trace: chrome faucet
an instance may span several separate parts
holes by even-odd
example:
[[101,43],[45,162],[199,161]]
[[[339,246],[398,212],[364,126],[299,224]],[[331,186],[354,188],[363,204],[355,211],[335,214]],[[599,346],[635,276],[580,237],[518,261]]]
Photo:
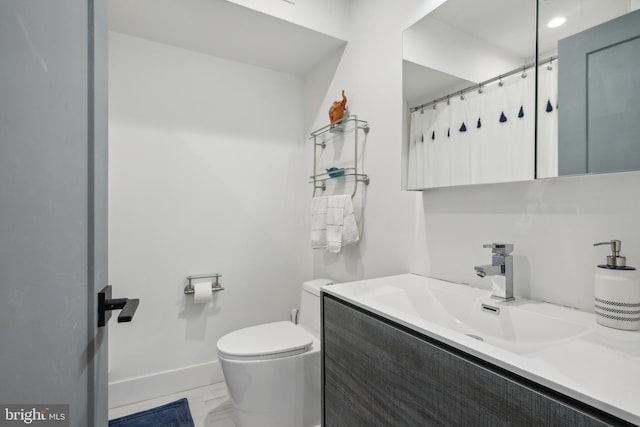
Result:
[[492,243],[483,245],[484,248],[490,248],[492,251],[492,265],[475,266],[476,274],[481,277],[500,275],[505,277],[505,281],[504,288],[499,284],[494,283],[492,290],[492,298],[504,301],[511,301],[515,299],[513,295],[513,259],[510,254],[513,250],[513,244]]

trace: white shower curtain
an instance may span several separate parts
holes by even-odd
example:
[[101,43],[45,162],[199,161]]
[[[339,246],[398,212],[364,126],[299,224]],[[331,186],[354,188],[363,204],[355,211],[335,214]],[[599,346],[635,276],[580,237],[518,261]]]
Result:
[[[470,184],[528,180],[534,178],[534,160],[535,152],[534,135],[535,117],[534,113],[535,87],[534,75],[524,78],[519,74],[504,78],[502,87],[497,82],[482,88],[484,92],[473,91],[464,93],[464,100],[458,95],[438,104],[434,110],[431,106],[411,113],[410,122],[409,173],[409,189],[429,188]],[[540,122],[538,149],[538,172],[553,173],[553,160],[557,171],[555,127],[556,92],[554,72],[547,71],[546,64],[541,68],[541,99],[540,115],[546,114]],[[552,99],[554,114],[545,113],[547,98]]]

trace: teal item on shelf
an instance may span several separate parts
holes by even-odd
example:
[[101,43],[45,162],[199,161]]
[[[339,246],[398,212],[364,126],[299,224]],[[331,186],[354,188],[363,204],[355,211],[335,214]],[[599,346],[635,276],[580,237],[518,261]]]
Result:
[[333,178],[344,176],[345,172],[343,168],[329,167],[331,168],[326,168],[326,170],[329,176]]

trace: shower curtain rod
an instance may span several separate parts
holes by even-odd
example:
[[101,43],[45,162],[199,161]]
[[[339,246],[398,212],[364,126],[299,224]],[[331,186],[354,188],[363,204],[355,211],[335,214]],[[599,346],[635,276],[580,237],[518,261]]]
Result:
[[[454,96],[462,95],[473,90],[479,89],[489,84],[518,73],[523,72],[537,64],[533,62],[505,73],[479,83],[441,97],[429,102],[410,108],[410,113],[420,110],[430,105],[435,105],[440,102],[447,100]],[[539,66],[551,62],[559,57],[556,56],[551,56],[538,62]]]

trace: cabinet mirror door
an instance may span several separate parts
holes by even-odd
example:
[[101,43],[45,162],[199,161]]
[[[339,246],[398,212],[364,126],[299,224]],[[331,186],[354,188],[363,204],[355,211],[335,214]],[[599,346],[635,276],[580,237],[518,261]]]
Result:
[[539,2],[539,20],[538,33],[539,55],[537,165],[537,178],[570,175],[627,171],[640,169],[640,71],[640,5],[640,1],[618,0],[555,0]]
[[447,0],[403,32],[403,91],[405,118],[403,141],[403,187],[409,190],[452,186],[519,181],[568,175],[640,170],[640,72],[640,26],[640,0],[510,0]]

